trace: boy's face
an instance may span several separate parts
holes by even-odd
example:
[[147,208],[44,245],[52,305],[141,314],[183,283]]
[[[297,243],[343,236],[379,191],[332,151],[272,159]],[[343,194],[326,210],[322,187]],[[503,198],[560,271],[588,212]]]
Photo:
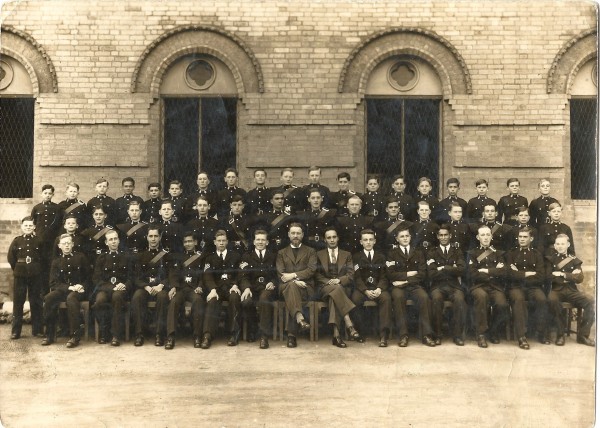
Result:
[[350,183],[350,182],[347,178],[343,177],[343,178],[338,179],[338,186],[340,191],[348,191]]
[[449,244],[452,235],[451,234],[449,230],[441,228],[438,232],[437,235],[438,240],[441,245],[445,246]]
[[114,251],[118,250],[119,243],[120,243],[118,235],[119,234],[113,231],[109,231],[111,232],[106,233],[105,238],[106,244],[108,248],[110,251]]
[[171,205],[169,204],[163,204],[160,209],[160,214],[163,220],[168,221],[172,218],[174,211]]
[[64,227],[67,233],[73,233],[78,227],[77,220],[74,218],[69,218],[65,220]]
[[29,220],[22,222],[21,227],[23,234],[28,235],[32,234],[34,232],[35,228],[34,222],[32,220]]
[[227,247],[228,241],[227,237],[225,235],[221,235],[217,237],[216,237],[214,241],[215,246],[218,251],[220,252],[224,251]]
[[224,180],[226,183],[227,187],[233,187],[235,186],[237,181],[237,177],[235,173],[231,172],[228,172],[224,178]]
[[70,237],[66,237],[61,239],[60,240],[58,246],[61,250],[63,254],[70,254],[72,250],[74,245],[73,243],[73,239]]
[[396,192],[404,192],[406,185],[404,181],[405,180],[401,178],[396,180],[392,183],[393,190]]
[[496,210],[494,206],[489,205],[484,207],[484,211],[483,216],[484,220],[488,222],[494,222],[496,219]]
[[549,195],[550,191],[550,182],[548,181],[542,181],[539,186],[539,188],[541,195],[545,196]]
[[104,212],[103,210],[95,210],[93,214],[93,218],[96,225],[102,225],[107,216]]
[[161,239],[160,233],[156,230],[149,230],[147,235],[147,239],[149,246],[151,249],[155,249],[159,246]]
[[426,181],[421,181],[423,182],[419,183],[418,188],[419,193],[423,195],[428,195],[430,192],[432,188],[432,186]]
[[451,207],[453,208],[449,211],[449,215],[452,221],[460,221],[462,218],[462,207]]
[[402,246],[406,247],[410,244],[411,236],[408,230],[399,231],[396,237],[397,242]]
[[275,193],[277,194],[274,194],[271,200],[274,209],[279,210],[283,209],[284,199],[284,195],[280,193]]
[[141,210],[139,205],[130,205],[128,209],[128,214],[132,221],[138,221],[140,218],[141,214]]
[[54,196],[54,192],[50,189],[46,189],[41,192],[42,203],[43,202],[50,202],[53,196]]
[[513,181],[508,184],[508,189],[511,195],[515,195],[518,194],[520,187],[520,183],[517,181]]
[[488,189],[488,185],[486,184],[481,184],[476,186],[478,196],[486,196]]
[[234,201],[236,202],[231,202],[230,206],[232,214],[235,215],[241,215],[244,207],[244,203],[241,201]]
[[562,211],[562,207],[557,207],[549,211],[549,216],[552,221],[558,221],[561,219]]
[[419,205],[418,210],[417,210],[420,220],[424,220],[429,219],[429,218],[431,211],[431,210],[428,205]]
[[479,229],[477,235],[477,239],[483,247],[489,247],[492,238],[491,231],[488,227],[484,227]]
[[132,181],[125,181],[122,185],[122,189],[125,195],[131,195],[133,192],[135,187]]
[[530,216],[528,212],[528,211],[525,210],[520,212],[517,214],[519,224],[523,224],[524,225],[528,224],[529,220],[530,220]]
[[320,193],[318,192],[311,192],[311,193],[308,199],[312,209],[315,210],[320,209],[322,202],[322,197]]
[[197,176],[197,184],[200,190],[201,189],[203,190],[209,187],[210,181],[207,175],[203,173]]
[[390,218],[395,218],[398,216],[399,210],[399,203],[397,202],[392,202],[387,205],[386,210],[387,213]]
[[207,215],[210,208],[210,206],[207,201],[203,199],[199,199],[196,204],[196,208],[199,215],[199,216],[203,217]]
[[293,176],[293,172],[289,171],[284,171],[281,176],[281,178],[280,178],[282,183],[287,186],[292,184]]
[[254,175],[254,179],[257,186],[262,186],[265,184],[266,178],[266,173],[263,171],[256,171]]
[[107,193],[108,187],[108,183],[106,182],[101,182],[97,184],[96,184],[95,188],[98,195],[104,195]]
[[555,239],[554,247],[557,252],[561,254],[566,254],[569,247],[570,247],[570,243],[567,238],[561,237]]
[[77,199],[79,192],[79,190],[74,186],[68,186],[66,190],[66,195],[67,199],[74,200],[72,199]]
[[181,187],[180,185],[175,184],[171,184],[169,187],[169,193],[172,197],[176,197],[180,196],[182,192]]
[[189,252],[194,251],[197,245],[197,240],[196,240],[191,236],[185,236],[183,240],[183,245],[185,250]]
[[337,232],[333,230],[330,230],[325,233],[325,240],[329,249],[334,249],[338,247],[339,239]]
[[254,244],[255,248],[261,251],[265,249],[268,243],[267,237],[268,236],[262,233],[258,233],[260,234],[256,234],[254,240]]
[[155,199],[159,197],[160,193],[160,191],[159,187],[153,186],[155,187],[150,187],[148,190],[148,194],[151,199]]
[[309,172],[309,182],[312,184],[318,184],[320,180],[321,173],[320,170],[313,170]]
[[526,232],[521,231],[518,235],[518,242],[520,247],[523,248],[529,247],[529,246],[533,240],[533,239],[528,232]]
[[370,192],[374,192],[378,190],[379,188],[379,182],[375,179],[370,179],[367,183],[367,190]]
[[364,250],[369,251],[373,249],[376,242],[375,236],[372,234],[362,234],[361,237],[360,242]]
[[448,195],[453,197],[457,196],[459,189],[459,185],[456,183],[451,183],[447,185]]
[[355,215],[359,214],[360,210],[361,210],[362,204],[361,200],[358,198],[354,197],[349,199],[347,204],[347,208],[350,214]]

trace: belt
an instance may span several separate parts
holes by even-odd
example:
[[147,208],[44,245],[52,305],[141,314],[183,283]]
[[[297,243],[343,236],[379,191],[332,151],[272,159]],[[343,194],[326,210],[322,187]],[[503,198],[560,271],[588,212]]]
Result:
[[265,277],[261,276],[257,278],[258,283],[262,283],[261,284],[265,282]]
[[33,262],[37,262],[37,260],[30,258],[32,257],[26,256],[28,257],[24,258],[17,259],[17,263],[24,263],[29,264]]

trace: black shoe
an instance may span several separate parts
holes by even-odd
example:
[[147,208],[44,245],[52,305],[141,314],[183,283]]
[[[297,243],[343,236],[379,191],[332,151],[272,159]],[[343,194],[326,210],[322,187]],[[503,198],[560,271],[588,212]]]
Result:
[[252,343],[256,341],[256,334],[253,332],[249,332],[247,333],[247,337],[246,341],[249,343]]
[[345,348],[347,347],[346,343],[342,340],[340,336],[334,336],[332,339],[332,344],[337,347],[340,348]]
[[98,343],[101,344],[106,344],[107,342],[106,338],[102,336],[101,335],[98,339]]
[[435,341],[429,335],[425,335],[422,339],[422,343],[430,347],[435,347],[436,345]]
[[156,335],[155,340],[155,346],[163,346],[164,344],[164,340],[162,336],[160,335]]
[[479,335],[477,341],[479,347],[482,348],[487,348],[488,346],[485,335],[481,334],[483,335]]
[[459,346],[464,346],[464,341],[463,339],[459,337],[455,337],[453,340],[456,345]]
[[200,347],[203,349],[208,349],[211,347],[212,339],[210,333],[205,333],[203,336],[203,338]]
[[10,339],[12,340],[16,340],[20,338],[20,335],[15,333],[12,333]]
[[46,337],[48,338],[43,339],[41,343],[42,346],[47,346],[55,342],[54,341],[54,340],[50,338]]
[[199,336],[195,336],[194,339],[194,348],[200,348],[201,346],[201,342],[202,342],[200,337]]
[[519,348],[526,350],[530,349],[530,345],[529,345],[527,340],[525,336],[518,338],[518,344]]
[[259,348],[261,349],[265,349],[269,348],[269,344],[268,339],[266,336],[261,336],[260,341]]
[[433,338],[435,345],[436,346],[440,346],[442,343],[441,337],[436,335],[434,339]]
[[490,342],[493,344],[499,344],[500,342],[499,338],[497,336],[493,335],[491,335],[490,338]]
[[347,335],[349,340],[360,342],[362,338],[354,326],[353,325],[348,327],[347,328]]
[[137,336],[134,343],[134,346],[138,347],[143,345],[144,343],[144,336],[140,334],[140,335]]
[[174,348],[175,344],[175,340],[173,337],[169,336],[167,339],[165,346],[165,349],[170,350],[171,350]]
[[587,337],[581,336],[577,338],[577,343],[582,344],[593,347],[595,346],[595,341],[591,339],[590,339]]
[[388,346],[388,342],[386,337],[384,336],[380,338],[379,345],[377,346],[382,347],[386,347]]
[[115,347],[120,346],[120,342],[118,338],[117,337],[113,337],[111,341],[110,345]]
[[68,341],[66,345],[67,348],[74,348],[78,346],[80,341],[79,337],[75,336],[72,336]]
[[310,329],[310,324],[305,321],[304,319],[301,319],[298,323],[301,332],[302,331],[306,331]]
[[551,343],[550,339],[543,333],[539,333],[538,336],[538,340],[541,344],[550,345]]
[[227,345],[228,346],[237,346],[239,334],[233,333],[228,340]]
[[555,344],[558,346],[564,346],[565,344],[565,336],[562,334],[558,334],[556,339]]
[[407,335],[403,335],[402,337],[401,335],[398,345],[400,347],[407,347],[409,342],[409,338]]
[[287,343],[287,347],[290,348],[296,348],[297,346],[296,337],[294,336],[288,336]]

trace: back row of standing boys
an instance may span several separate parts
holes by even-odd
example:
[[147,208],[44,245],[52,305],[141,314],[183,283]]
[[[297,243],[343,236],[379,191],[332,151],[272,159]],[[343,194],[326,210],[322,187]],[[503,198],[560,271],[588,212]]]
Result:
[[461,184],[455,177],[447,180],[448,196],[440,201],[431,195],[432,183],[427,177],[419,179],[417,196],[406,195],[404,178],[394,177],[391,193],[381,192],[378,177],[368,177],[367,191],[362,195],[350,190],[350,174],[338,174],[339,191],[332,192],[320,183],[320,168],[310,167],[310,184],[302,188],[292,185],[293,170],[285,168],[281,173],[281,187],[265,188],[266,170],[255,170],[256,188],[247,192],[237,186],[238,172],[229,168],[225,173],[226,188],[217,192],[209,190],[209,176],[201,171],[197,177],[198,190],[184,198],[180,181],[169,182],[169,197],[162,199],[160,183],[148,184],[148,201],[132,194],[136,183],[130,176],[122,180],[124,195],[116,200],[106,195],[109,183],[103,178],[96,182],[97,195],[86,204],[78,199],[79,185],[68,183],[64,202],[53,204],[54,186],[42,186],[42,200],[22,222],[22,235],[15,238],[7,255],[14,272],[14,315],[11,338],[19,339],[22,327],[22,307],[29,292],[33,334],[44,337],[42,345],[54,343],[57,308],[62,301],[67,303],[70,337],[66,347],[78,346],[81,333],[79,302],[89,298],[100,327],[99,342],[118,346],[123,337],[126,302],[130,300],[137,347],[143,345],[147,303],[155,299],[155,345],[174,348],[179,316],[185,302],[190,302],[195,347],[209,349],[217,329],[221,300],[228,301],[228,345],[235,346],[239,340],[242,312],[249,321],[249,341],[255,340],[257,329],[261,348],[268,348],[268,336],[272,329],[273,300],[280,294],[289,313],[287,347],[296,347],[296,332],[310,328],[303,315],[302,302],[321,298],[328,303],[333,346],[346,347],[340,331],[346,329],[348,339],[362,342],[363,314],[358,309],[367,299],[378,302],[379,346],[386,347],[395,320],[401,348],[408,345],[407,298],[413,301],[419,314],[419,329],[425,346],[441,345],[444,300],[452,301],[452,342],[462,347],[467,311],[466,299],[473,302],[478,347],[487,348],[487,340],[497,344],[511,311],[520,349],[527,349],[528,301],[535,307],[534,334],[541,343],[550,345],[550,326],[557,325],[556,345],[565,344],[561,301],[567,301],[585,310],[577,341],[590,346],[596,345],[589,335],[595,318],[594,301],[576,288],[584,280],[580,260],[576,258],[571,229],[561,221],[561,204],[549,195],[551,183],[542,179],[539,184],[541,196],[530,203],[519,192],[519,179],[507,179],[508,194],[497,202],[487,196],[488,182],[477,180],[477,196],[467,202],[457,196]]

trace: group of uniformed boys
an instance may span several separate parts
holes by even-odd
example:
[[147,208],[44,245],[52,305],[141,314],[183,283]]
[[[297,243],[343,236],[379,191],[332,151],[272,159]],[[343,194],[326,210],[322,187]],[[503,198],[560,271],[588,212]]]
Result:
[[[589,336],[595,317],[594,300],[576,288],[583,281],[582,262],[576,256],[571,228],[561,221],[561,204],[550,195],[549,180],[539,181],[540,196],[529,203],[519,192],[521,183],[515,177],[507,180],[508,193],[497,202],[487,196],[487,180],[476,181],[477,195],[467,202],[459,197],[460,181],[454,177],[446,181],[448,196],[441,200],[433,196],[431,179],[419,178],[416,196],[407,195],[403,176],[394,177],[389,191],[380,188],[380,178],[368,176],[366,193],[360,194],[350,189],[350,174],[338,174],[339,191],[332,191],[320,183],[320,167],[310,167],[308,186],[295,187],[291,168],[282,169],[280,187],[266,188],[266,170],[254,170],[255,187],[247,192],[237,186],[238,174],[235,169],[225,170],[223,189],[213,191],[207,172],[197,174],[197,189],[185,196],[180,181],[170,181],[166,198],[159,183],[149,183],[147,201],[133,194],[136,181],[130,177],[122,179],[123,195],[115,200],[107,195],[108,180],[98,179],[96,186],[97,195],[86,204],[78,198],[79,185],[68,183],[65,201],[53,203],[54,186],[47,184],[42,187],[42,200],[21,223],[22,234],[12,241],[7,258],[14,271],[14,309],[11,339],[19,339],[22,331],[23,305],[29,295],[33,335],[43,337],[42,346],[55,342],[58,306],[66,301],[69,335],[67,347],[77,347],[83,332],[79,302],[89,300],[99,327],[98,342],[119,346],[124,337],[125,317],[131,314],[137,347],[143,345],[149,322],[148,303],[154,301],[154,344],[173,350],[185,303],[191,303],[191,323],[195,347],[208,349],[217,333],[222,301],[227,301],[227,345],[238,345],[243,317],[248,320],[248,341],[259,340],[260,349],[268,348],[275,300],[283,300],[286,310],[287,347],[297,347],[296,334],[311,327],[304,317],[303,306],[313,299],[326,301],[334,346],[345,348],[344,338],[363,343],[366,326],[363,307],[365,301],[376,301],[379,347],[386,347],[395,325],[401,348],[409,344],[407,302],[411,300],[418,313],[419,334],[425,346],[441,345],[445,302],[452,302],[451,336],[454,343],[463,347],[468,305],[472,303],[477,344],[482,349],[499,342],[505,325],[512,319],[519,348],[529,349],[528,336],[550,345],[550,328],[556,327],[555,345],[565,345],[566,324],[561,302],[568,302],[584,311],[576,342],[595,347]],[[534,322],[528,322],[529,305],[534,309]]]

